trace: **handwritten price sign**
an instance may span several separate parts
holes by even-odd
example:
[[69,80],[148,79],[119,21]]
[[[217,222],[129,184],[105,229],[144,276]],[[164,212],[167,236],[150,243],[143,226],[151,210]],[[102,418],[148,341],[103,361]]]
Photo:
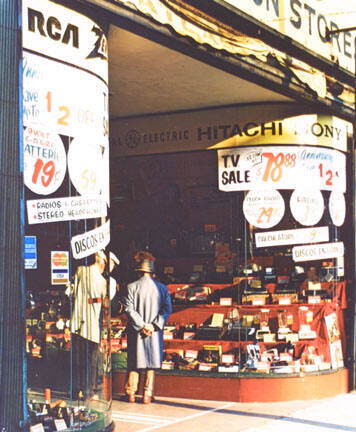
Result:
[[246,196],[243,203],[243,211],[246,218],[249,223],[254,226],[263,229],[270,228],[278,224],[283,217],[285,210],[285,206],[283,198],[279,192],[275,190],[251,190]]
[[293,191],[290,200],[290,207],[293,217],[301,224],[305,226],[311,226],[317,224],[320,220],[324,212],[324,202],[322,194],[319,190],[313,189],[299,190],[297,189]]
[[68,155],[68,168],[71,181],[78,192],[84,196],[98,196],[103,189],[103,174],[105,169],[102,152],[101,151],[98,140],[93,137],[83,137],[74,138],[70,145]]
[[272,147],[254,147],[218,150],[219,179],[219,189],[225,191],[236,191],[249,190],[256,187],[262,188],[271,187],[277,189],[295,189],[296,185],[323,190],[337,190],[344,193],[346,189],[346,158],[344,154],[336,150],[321,147],[301,146],[274,146]]
[[34,192],[41,195],[48,195],[56,191],[62,184],[66,171],[66,155],[63,143],[59,135],[52,132],[42,125],[33,125],[27,127],[24,132],[24,180],[27,187]]

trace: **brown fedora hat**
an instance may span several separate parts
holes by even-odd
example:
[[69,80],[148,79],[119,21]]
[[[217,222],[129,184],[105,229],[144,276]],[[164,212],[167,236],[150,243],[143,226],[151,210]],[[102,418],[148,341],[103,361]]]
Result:
[[148,273],[154,273],[155,271],[154,267],[154,263],[153,261],[148,259],[144,259],[139,265],[137,269],[136,267],[136,271],[140,271]]

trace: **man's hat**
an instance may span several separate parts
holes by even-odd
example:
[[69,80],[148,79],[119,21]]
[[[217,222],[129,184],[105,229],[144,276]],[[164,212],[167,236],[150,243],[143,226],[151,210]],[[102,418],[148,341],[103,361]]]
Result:
[[154,267],[154,263],[153,261],[148,259],[144,259],[139,265],[137,269],[136,267],[136,271],[140,271],[148,273],[154,273],[155,271]]

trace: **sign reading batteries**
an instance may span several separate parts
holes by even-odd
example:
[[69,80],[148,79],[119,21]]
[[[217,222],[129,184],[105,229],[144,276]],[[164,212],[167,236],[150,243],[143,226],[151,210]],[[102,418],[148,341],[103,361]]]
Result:
[[[28,214],[28,223],[55,222],[73,219],[73,214],[78,212],[77,202],[65,196],[55,199],[51,204],[48,200],[49,196],[60,189],[67,174],[76,191],[83,197],[97,199],[95,211],[87,211],[88,205],[81,213],[79,219],[83,219],[106,216],[109,203],[108,108],[108,78],[107,41],[104,32],[94,21],[79,13],[62,6],[46,0],[24,0],[22,4],[23,22],[23,68],[24,158],[24,180],[27,187],[36,194],[46,196],[46,200],[33,200],[26,206],[32,212]],[[57,214],[43,217],[42,213],[49,210]]]

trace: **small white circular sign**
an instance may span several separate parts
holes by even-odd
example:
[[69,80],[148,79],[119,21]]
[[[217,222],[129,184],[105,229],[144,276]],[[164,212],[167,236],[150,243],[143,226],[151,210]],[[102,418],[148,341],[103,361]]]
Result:
[[323,214],[324,210],[324,202],[322,194],[320,190],[314,189],[308,190],[294,190],[291,196],[290,201],[290,207],[292,214],[296,221],[305,226],[311,226],[317,224],[320,220]]
[[40,124],[34,124],[27,127],[24,132],[23,142],[24,154],[24,181],[26,186],[32,191],[40,195],[49,195],[56,191],[61,185],[65,176],[66,170],[66,152],[62,141],[59,135],[47,129],[47,127]]
[[329,198],[329,210],[330,216],[334,225],[337,226],[342,226],[345,220],[346,212],[346,204],[344,195],[340,192],[334,191],[332,191]]
[[270,190],[253,190],[249,191],[244,200],[243,205],[243,211],[246,218],[249,223],[258,228],[264,229],[273,227],[279,223],[283,217],[285,210],[285,206],[283,198],[277,190],[272,189]]
[[95,139],[95,137],[86,137],[83,136],[74,138],[70,144],[68,154],[68,168],[71,181],[78,192],[80,194],[84,196],[97,196],[101,193],[103,185],[103,174],[104,170],[102,150],[100,144],[100,140]]

